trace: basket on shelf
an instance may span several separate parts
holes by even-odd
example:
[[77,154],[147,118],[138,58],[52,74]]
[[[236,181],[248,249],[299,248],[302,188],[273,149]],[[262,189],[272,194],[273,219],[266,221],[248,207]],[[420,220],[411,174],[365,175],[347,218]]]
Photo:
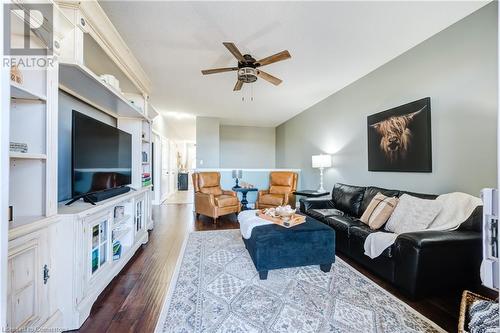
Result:
[[458,329],[458,333],[468,333],[469,311],[470,307],[474,301],[480,300],[491,301],[495,301],[489,298],[472,292],[467,290],[463,290],[462,297],[460,305],[460,309]]

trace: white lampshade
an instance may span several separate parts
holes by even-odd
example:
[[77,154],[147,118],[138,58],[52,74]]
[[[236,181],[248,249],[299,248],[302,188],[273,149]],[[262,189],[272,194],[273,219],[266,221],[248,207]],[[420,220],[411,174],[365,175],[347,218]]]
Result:
[[326,155],[320,154],[322,155],[313,155],[312,158],[312,167],[315,168],[326,168],[331,167],[332,163],[332,160],[331,155]]

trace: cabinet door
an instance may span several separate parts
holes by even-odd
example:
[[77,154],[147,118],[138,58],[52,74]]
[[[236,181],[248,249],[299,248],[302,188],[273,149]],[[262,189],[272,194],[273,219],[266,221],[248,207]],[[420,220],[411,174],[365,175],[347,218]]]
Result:
[[146,201],[144,196],[142,196],[136,200],[135,205],[135,232],[136,234],[142,232],[142,231],[145,227],[145,205]]
[[10,242],[9,247],[9,252],[8,267],[9,271],[8,280],[8,327],[13,330],[25,328],[28,329],[39,327],[48,317],[48,292],[47,283],[48,271],[48,267],[46,263],[46,235],[42,232],[38,232],[15,240]]
[[109,222],[110,220],[109,215],[105,215],[89,223],[87,231],[89,246],[89,259],[90,275],[93,276],[99,272],[101,267],[105,265],[109,261],[110,243]]

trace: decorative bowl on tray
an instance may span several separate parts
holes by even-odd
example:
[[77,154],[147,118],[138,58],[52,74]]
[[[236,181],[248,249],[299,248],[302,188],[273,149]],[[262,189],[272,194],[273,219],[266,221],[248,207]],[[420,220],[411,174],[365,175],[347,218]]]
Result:
[[291,208],[290,204],[285,206],[279,206],[275,208],[269,208],[264,210],[264,214],[265,214],[272,217],[278,217],[282,219],[283,221],[287,221],[291,219],[294,215],[296,211],[295,209]]

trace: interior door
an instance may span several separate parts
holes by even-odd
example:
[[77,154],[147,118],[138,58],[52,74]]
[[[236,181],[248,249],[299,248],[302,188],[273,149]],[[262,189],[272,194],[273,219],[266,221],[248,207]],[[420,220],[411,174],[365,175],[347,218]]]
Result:
[[160,183],[161,197],[160,201],[162,202],[167,199],[170,189],[169,164],[169,157],[170,153],[169,144],[169,140],[161,138],[161,179]]
[[175,192],[177,188],[177,150],[175,144],[171,139],[169,142],[169,175],[169,194],[171,194]]

